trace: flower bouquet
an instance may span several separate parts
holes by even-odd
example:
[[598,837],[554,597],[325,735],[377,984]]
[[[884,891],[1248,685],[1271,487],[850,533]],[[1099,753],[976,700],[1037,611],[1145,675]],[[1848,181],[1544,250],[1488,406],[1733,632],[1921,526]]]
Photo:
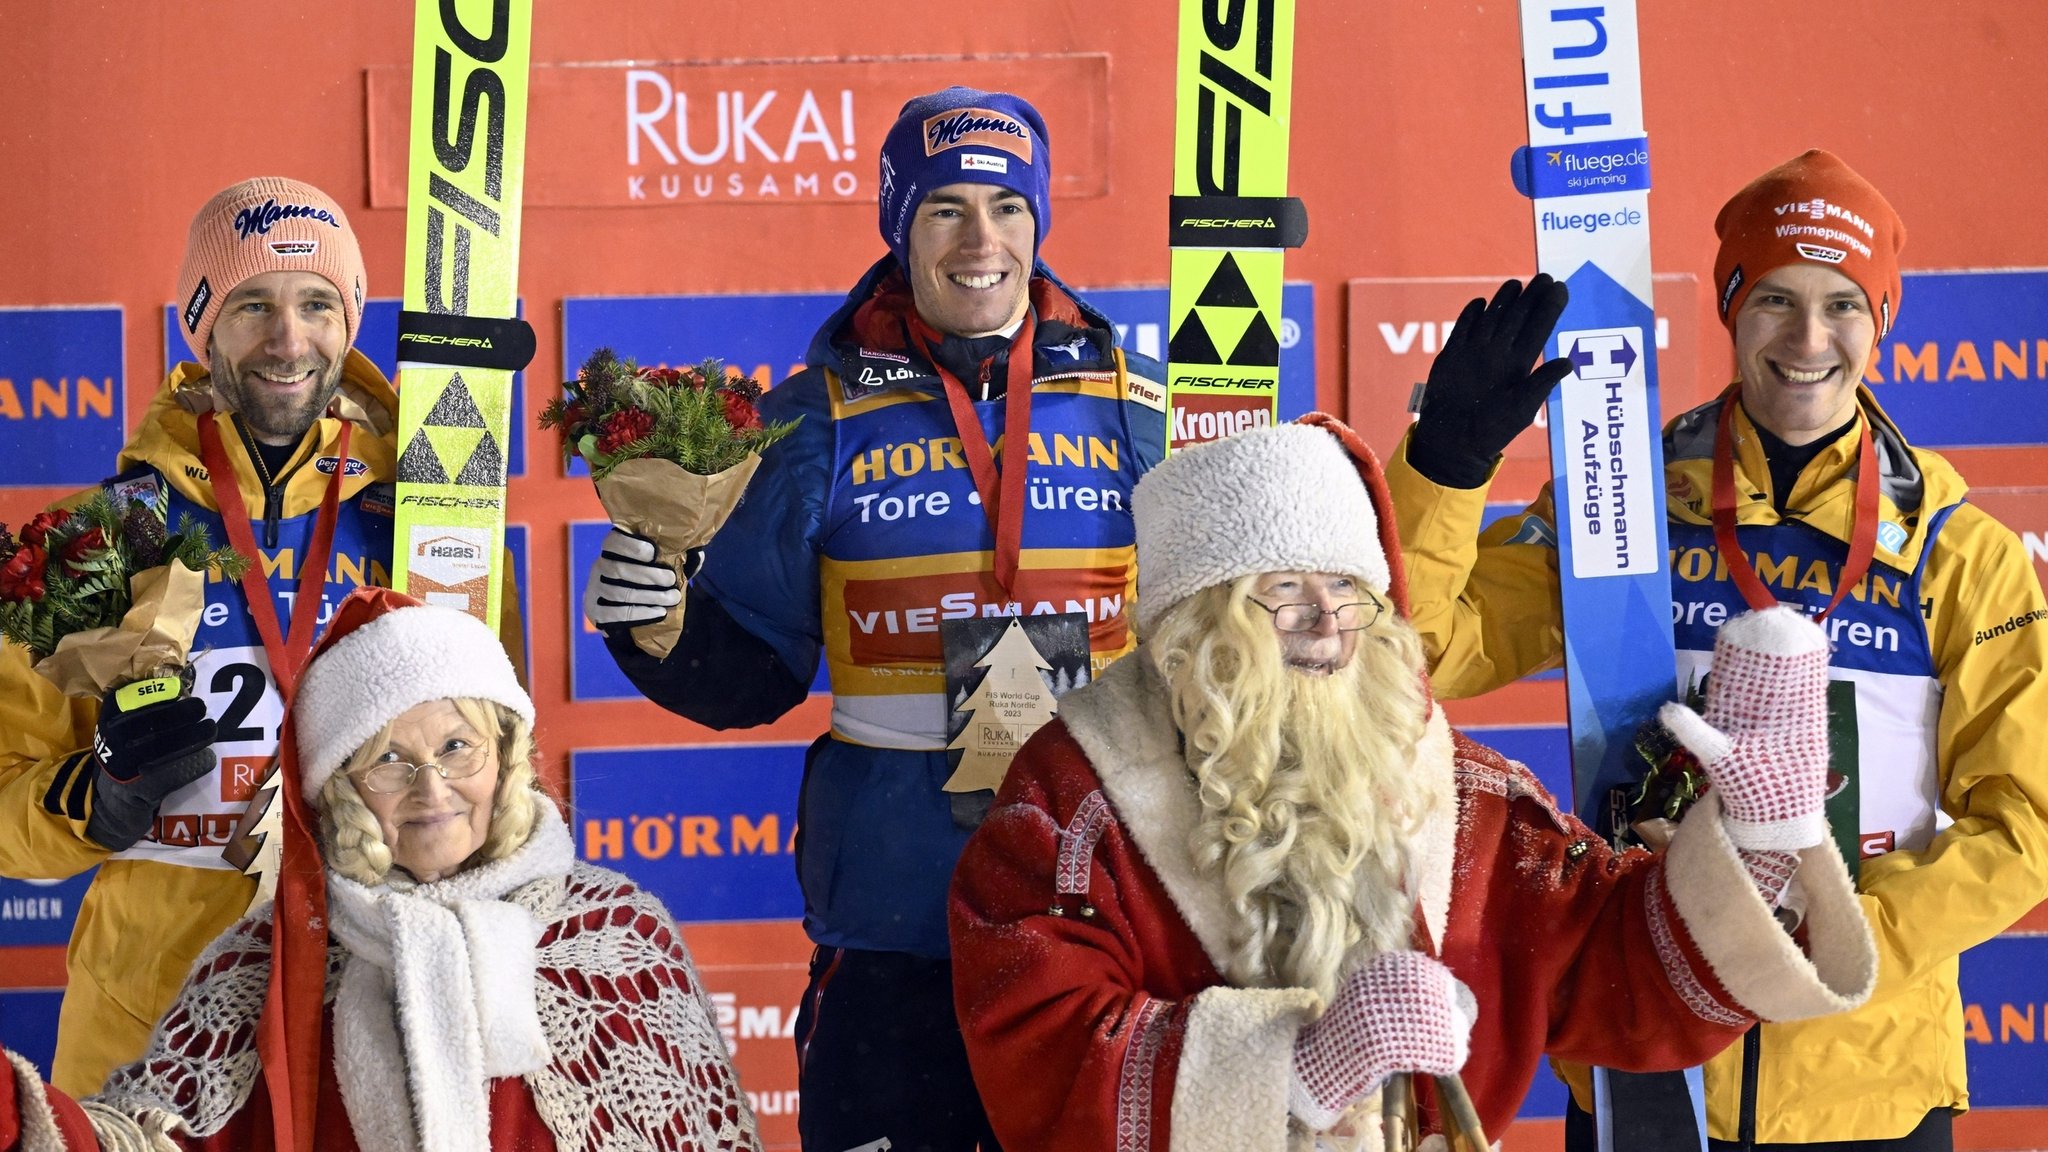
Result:
[[97,492],[73,509],[42,512],[12,534],[0,525],[0,636],[27,649],[40,672],[68,696],[98,698],[110,689],[130,682],[180,675],[186,667],[204,603],[205,572],[215,568],[231,580],[239,577],[250,561],[231,549],[213,549],[202,526],[183,517],[175,534],[167,533],[164,510],[141,500],[119,510],[104,492]]
[[[761,451],[791,433],[797,422],[763,423],[756,406],[762,390],[752,379],[712,358],[687,369],[642,368],[602,347],[593,353],[566,387],[567,395],[551,402],[541,414],[541,427],[562,429],[565,457],[580,456],[589,464],[601,501],[614,525],[654,541],[658,561],[675,570],[678,588],[686,582],[686,554],[708,543],[732,512],[759,463]],[[683,611],[680,605],[663,620],[633,629],[636,646],[656,658],[666,657],[682,633]]]

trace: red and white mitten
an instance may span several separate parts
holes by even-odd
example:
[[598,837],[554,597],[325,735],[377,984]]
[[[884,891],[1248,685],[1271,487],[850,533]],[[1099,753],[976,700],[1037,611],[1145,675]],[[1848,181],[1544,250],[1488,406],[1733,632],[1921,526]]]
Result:
[[1416,950],[1382,952],[1344,979],[1327,1011],[1301,1029],[1295,1042],[1289,1098],[1289,1110],[1313,1131],[1329,1130],[1349,1107],[1398,1072],[1451,1075],[1462,1068],[1469,1054],[1469,1035],[1478,1014],[1472,994],[1442,963]]
[[1766,900],[1775,904],[1797,863],[1789,854],[1824,842],[1827,834],[1824,812],[1829,756],[1826,707],[1829,646],[1821,628],[1799,610],[1782,606],[1742,614],[1724,624],[1717,634],[1704,716],[1676,703],[1664,705],[1661,721],[1703,764],[1712,790],[1720,796],[1724,826]]

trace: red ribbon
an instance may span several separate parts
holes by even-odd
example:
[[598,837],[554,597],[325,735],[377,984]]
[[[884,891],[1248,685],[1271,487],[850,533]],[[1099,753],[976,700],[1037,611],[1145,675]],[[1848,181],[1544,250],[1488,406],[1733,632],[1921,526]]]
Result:
[[239,580],[269,660],[272,676],[288,709],[296,681],[311,648],[336,525],[341,487],[347,464],[352,425],[343,420],[337,448],[338,463],[330,478],[316,519],[313,537],[302,562],[288,636],[281,632],[275,605],[236,476],[226,453],[218,426],[221,414],[202,414],[197,421],[202,461],[231,545],[251,562]]
[[[1740,547],[1736,532],[1737,494],[1734,481],[1733,448],[1733,415],[1739,399],[1733,386],[1723,397],[1712,462],[1712,520],[1717,549],[1750,609],[1762,611],[1779,602],[1759,578],[1747,554]],[[1815,622],[1824,621],[1866,575],[1874,556],[1879,514],[1879,494],[1881,487],[1873,441],[1867,417],[1859,421],[1858,472],[1855,482],[1855,507],[1849,549],[1832,598]]]
[[1028,461],[1035,319],[1028,308],[1011,346],[1008,360],[1003,459],[999,468],[964,382],[939,363],[928,341],[941,338],[919,317],[911,318],[910,337],[940,377],[962,443],[963,451],[994,538],[994,576],[1006,596],[1012,592],[1020,559]]

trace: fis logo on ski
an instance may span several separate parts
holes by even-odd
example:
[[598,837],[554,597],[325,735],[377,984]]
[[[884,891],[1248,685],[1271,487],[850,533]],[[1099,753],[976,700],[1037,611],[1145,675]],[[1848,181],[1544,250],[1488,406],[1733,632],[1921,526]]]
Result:
[[1027,164],[1032,163],[1032,145],[1029,132],[1021,122],[1001,112],[978,108],[965,108],[929,117],[923,124],[926,154],[930,156],[955,147],[980,146],[1008,152]]

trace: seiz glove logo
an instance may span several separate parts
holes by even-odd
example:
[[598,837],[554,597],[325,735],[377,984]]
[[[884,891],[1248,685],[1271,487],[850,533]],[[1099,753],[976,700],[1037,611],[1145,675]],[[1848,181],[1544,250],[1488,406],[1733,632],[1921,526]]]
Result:
[[133,776],[121,777],[115,770],[113,753],[101,731],[95,730],[93,737],[93,751],[96,759],[104,772],[109,776],[119,780],[132,780]]
[[134,682],[117,690],[115,694],[115,702],[121,711],[128,712],[153,703],[174,699],[181,689],[181,681],[176,677],[167,676]]

